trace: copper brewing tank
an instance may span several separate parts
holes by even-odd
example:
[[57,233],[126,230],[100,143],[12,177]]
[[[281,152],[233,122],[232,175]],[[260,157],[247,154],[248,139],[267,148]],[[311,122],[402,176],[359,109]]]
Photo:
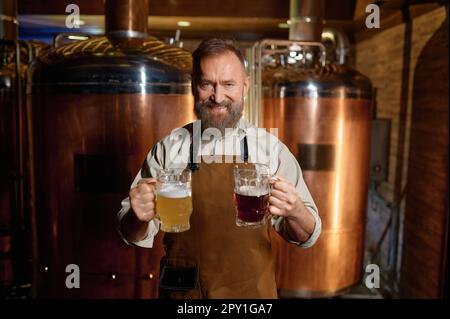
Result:
[[[371,84],[368,79],[348,66],[326,61],[325,48],[315,36],[316,32],[301,32],[301,28],[299,33],[291,29],[291,41],[277,41],[265,40],[255,46],[256,58],[261,68],[260,76],[261,92],[260,126],[267,129],[278,128],[278,135],[298,160],[306,183],[318,208],[322,221],[322,233],[315,245],[308,249],[302,249],[286,242],[273,232],[273,250],[276,261],[276,277],[280,297],[314,297],[333,296],[358,283],[362,278],[364,247],[363,248],[368,184],[371,120]],[[296,6],[315,12],[310,5],[320,5],[321,1],[301,1],[305,6]],[[293,14],[300,16],[310,16],[300,11]],[[320,16],[312,16],[310,21],[318,21]]]
[[[121,200],[128,196],[129,187],[151,147],[173,129],[193,120],[193,101],[190,88],[191,55],[187,51],[172,47],[146,35],[148,1],[136,0],[107,0],[105,4],[106,20],[106,37],[95,37],[61,46],[42,54],[32,68],[32,80],[28,86],[28,109],[33,120],[29,128],[33,143],[29,153],[33,163],[34,184],[32,188],[32,200],[36,222],[35,237],[37,244],[34,248],[36,297],[93,298],[156,298],[159,263],[163,250],[159,235],[152,250],[125,245],[117,231],[116,219]],[[80,270],[80,289],[68,289],[65,284],[68,264],[77,264]]]

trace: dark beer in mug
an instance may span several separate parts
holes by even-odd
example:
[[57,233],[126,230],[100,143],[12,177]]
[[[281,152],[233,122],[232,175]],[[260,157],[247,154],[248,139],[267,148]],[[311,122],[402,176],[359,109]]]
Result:
[[252,228],[256,228],[264,224],[265,224],[265,217],[268,213],[269,199],[269,193],[261,194],[260,189],[254,189],[250,186],[242,187],[235,192],[235,204],[237,216],[236,223],[238,226],[242,226]]
[[260,196],[250,196],[238,194],[235,194],[235,203],[236,205],[238,222],[243,223],[255,223],[259,225],[262,221],[266,215],[268,210],[268,202],[269,194],[264,195]]
[[236,213],[236,225],[241,227],[256,228],[266,223],[266,217],[268,214],[270,190],[270,176],[268,166],[263,164],[248,164],[248,166],[240,167],[236,166],[234,169],[234,179],[235,183],[234,190],[234,197]]

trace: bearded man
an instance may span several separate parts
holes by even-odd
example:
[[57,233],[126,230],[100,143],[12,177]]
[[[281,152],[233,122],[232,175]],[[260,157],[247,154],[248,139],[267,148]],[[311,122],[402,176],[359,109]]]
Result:
[[[202,42],[193,54],[192,90],[195,104],[194,109],[198,120],[172,132],[153,147],[131,186],[128,198],[124,199],[118,217],[122,237],[129,244],[151,248],[161,222],[156,218],[155,191],[156,176],[159,169],[182,168],[192,170],[192,211],[189,230],[178,233],[164,233],[164,245],[166,254],[161,263],[160,298],[277,298],[274,263],[269,232],[271,226],[288,242],[301,248],[312,247],[321,233],[321,222],[317,208],[305,184],[299,164],[287,147],[274,136],[263,130],[262,134],[252,125],[243,119],[244,99],[250,85],[242,54],[232,41],[221,39],[210,39]],[[236,214],[233,200],[234,182],[233,170],[237,163],[262,163],[269,167],[272,183],[268,206],[270,221],[263,227],[248,229],[236,225]],[[199,135],[209,132],[198,144]],[[265,161],[257,154],[269,154]],[[232,161],[223,159],[232,157]]]

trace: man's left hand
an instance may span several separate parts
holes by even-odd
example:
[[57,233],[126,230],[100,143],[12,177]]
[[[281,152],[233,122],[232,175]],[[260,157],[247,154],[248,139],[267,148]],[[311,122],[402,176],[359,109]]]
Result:
[[276,175],[273,179],[272,186],[271,195],[269,198],[269,204],[270,202],[269,210],[271,214],[281,216],[287,217],[291,217],[298,216],[301,211],[301,202],[296,189],[293,184],[289,181]]
[[294,185],[289,181],[276,175],[273,179],[271,194],[269,198],[269,212],[273,215],[282,216],[286,218],[287,233],[289,238],[297,242],[304,242],[309,238],[313,231],[315,226],[315,221],[313,216],[308,210],[300,198]]

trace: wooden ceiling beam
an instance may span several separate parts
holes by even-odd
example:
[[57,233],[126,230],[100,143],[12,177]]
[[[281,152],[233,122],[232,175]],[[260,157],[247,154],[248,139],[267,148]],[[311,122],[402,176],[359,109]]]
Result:
[[[286,30],[279,27],[279,24],[286,24],[286,19],[264,18],[240,17],[203,17],[181,16],[149,16],[148,21],[149,29],[163,31],[180,29],[189,31],[209,31],[254,32],[265,31],[274,32]],[[19,18],[19,24],[25,27],[33,28],[44,27],[57,27],[64,28],[66,15],[21,15]],[[83,28],[104,28],[104,16],[100,15],[81,15],[80,18],[84,23],[78,31],[82,31]],[[339,28],[348,31],[353,31],[353,22],[350,20],[325,20],[325,26]],[[190,27],[183,27],[178,25],[178,21],[186,21],[190,23]]]
[[[215,17],[227,16],[232,17],[252,17],[285,19],[289,19],[289,0],[148,0],[149,4],[149,13],[153,16],[185,16],[200,17],[204,16]],[[18,11],[20,15],[58,15],[65,14],[65,9],[70,3],[75,3],[79,6],[81,14],[88,15],[104,15],[104,0],[38,0],[18,0]],[[325,15],[325,19],[338,20],[351,20],[356,0],[326,0]]]

